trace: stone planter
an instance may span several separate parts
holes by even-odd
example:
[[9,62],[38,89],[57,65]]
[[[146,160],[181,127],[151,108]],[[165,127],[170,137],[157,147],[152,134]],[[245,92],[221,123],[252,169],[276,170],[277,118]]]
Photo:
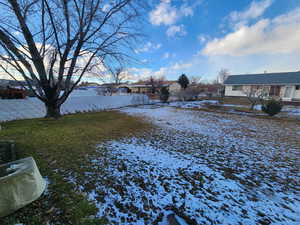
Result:
[[11,162],[6,164],[0,165],[0,217],[3,217],[21,208],[39,198],[45,189],[46,185],[45,181],[42,177],[33,158],[27,158]]

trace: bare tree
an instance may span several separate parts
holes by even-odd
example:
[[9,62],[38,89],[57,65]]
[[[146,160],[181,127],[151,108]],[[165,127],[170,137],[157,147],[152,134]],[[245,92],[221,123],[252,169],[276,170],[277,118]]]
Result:
[[217,82],[221,84],[223,84],[227,78],[230,74],[229,70],[224,68],[223,68],[219,71],[218,75]]
[[188,101],[197,100],[197,99],[199,95],[202,91],[200,87],[196,86],[190,86],[185,89],[182,89],[173,94],[182,101]]
[[221,85],[219,89],[219,92],[222,99],[221,98],[221,102],[225,96],[225,88],[224,83],[230,74],[229,70],[224,68],[223,68],[219,71],[217,79],[212,83],[215,85]]
[[165,77],[161,76],[163,77],[158,77],[156,78],[152,76],[151,76],[144,81],[146,85],[151,85],[151,93],[154,94],[161,88],[163,87],[165,81]]
[[107,67],[107,71],[109,72],[112,82],[117,85],[125,81],[127,77],[127,76],[124,66],[120,65],[118,66],[109,66]]
[[246,96],[248,100],[250,103],[250,109],[253,110],[255,106],[263,101],[263,99],[267,97],[269,92],[269,88],[265,86],[250,86],[243,88],[243,91],[242,91]]
[[[137,30],[137,20],[142,14],[142,1],[136,0],[117,0],[113,1],[101,0],[0,0],[1,13],[0,18],[0,68],[13,78],[20,74],[37,98],[44,102],[47,110],[46,117],[60,117],[60,107],[83,77],[92,74],[96,67],[109,61],[115,60],[119,62],[129,58],[128,51],[138,36]],[[9,70],[5,65],[9,65]]]

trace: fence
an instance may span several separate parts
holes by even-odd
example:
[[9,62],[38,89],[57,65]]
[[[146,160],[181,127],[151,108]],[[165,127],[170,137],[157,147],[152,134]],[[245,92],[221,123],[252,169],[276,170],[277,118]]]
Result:
[[[140,105],[149,103],[149,98],[145,95],[115,95],[113,96],[72,96],[68,98],[66,102],[62,105],[61,110],[61,114],[66,114],[79,112],[98,111],[109,109],[113,109],[133,105]],[[40,118],[45,116],[46,112],[44,104],[36,98],[30,98],[26,99],[9,99],[11,100],[1,99],[0,102],[0,121],[6,121],[22,119],[35,118]]]

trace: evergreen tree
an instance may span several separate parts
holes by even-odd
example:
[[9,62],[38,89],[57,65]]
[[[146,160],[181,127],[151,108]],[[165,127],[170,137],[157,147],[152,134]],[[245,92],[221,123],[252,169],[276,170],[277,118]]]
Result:
[[281,102],[274,99],[273,99],[266,101],[262,106],[262,111],[266,113],[270,116],[273,116],[279,113],[282,109],[282,104]]
[[166,87],[162,87],[160,91],[160,100],[165,103],[167,102],[170,94],[168,88]]
[[181,88],[186,89],[188,87],[189,83],[189,81],[188,77],[184,74],[182,74],[178,79],[178,83],[180,84]]

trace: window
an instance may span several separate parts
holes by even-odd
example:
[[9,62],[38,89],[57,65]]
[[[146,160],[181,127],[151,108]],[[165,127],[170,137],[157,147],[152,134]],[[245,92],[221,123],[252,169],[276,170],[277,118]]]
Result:
[[296,90],[300,90],[300,85],[296,85],[295,89],[296,87]]
[[251,91],[254,92],[260,89],[260,86],[254,85],[252,86],[251,87]]
[[236,86],[232,86],[232,91],[242,91],[243,90],[243,86],[241,85],[234,85]]
[[280,92],[281,88],[280,86],[271,86],[269,93],[270,96],[280,96]]

